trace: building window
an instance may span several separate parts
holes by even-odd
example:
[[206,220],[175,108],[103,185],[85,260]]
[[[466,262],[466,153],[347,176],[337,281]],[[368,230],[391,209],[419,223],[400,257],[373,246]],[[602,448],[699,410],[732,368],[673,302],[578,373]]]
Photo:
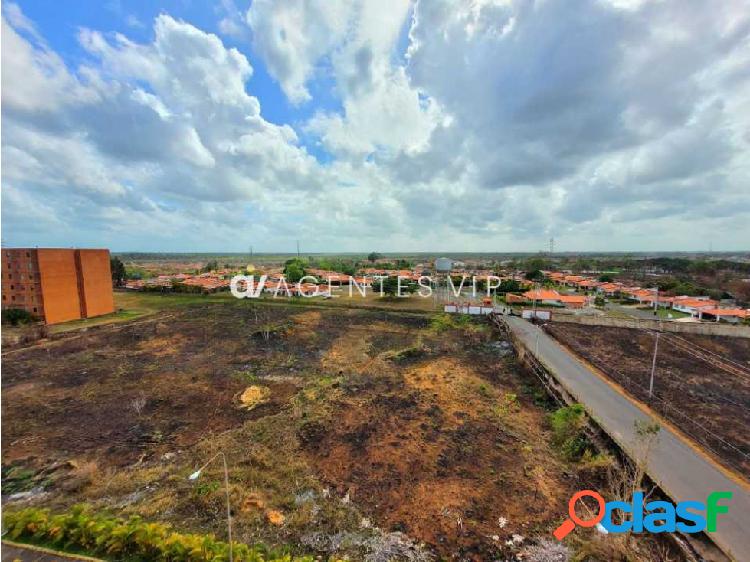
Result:
[[14,290],[15,288],[14,284],[13,286],[12,284],[10,287],[11,290]]
[[34,314],[35,313],[37,313],[37,309],[35,306],[33,309]]
[[30,253],[28,252],[26,252],[26,257],[30,257]]

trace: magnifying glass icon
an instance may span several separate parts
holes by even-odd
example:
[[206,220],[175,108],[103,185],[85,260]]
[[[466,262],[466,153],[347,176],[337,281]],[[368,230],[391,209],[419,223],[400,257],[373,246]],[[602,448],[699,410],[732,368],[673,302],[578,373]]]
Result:
[[[566,519],[553,533],[554,537],[560,541],[572,531],[577,525],[583,527],[592,527],[599,523],[604,517],[606,507],[604,498],[597,492],[590,490],[583,490],[574,494],[569,501],[568,508],[569,519]],[[580,519],[576,513],[575,508],[577,502],[584,497],[592,497],[597,501],[599,509],[596,516],[592,519]]]

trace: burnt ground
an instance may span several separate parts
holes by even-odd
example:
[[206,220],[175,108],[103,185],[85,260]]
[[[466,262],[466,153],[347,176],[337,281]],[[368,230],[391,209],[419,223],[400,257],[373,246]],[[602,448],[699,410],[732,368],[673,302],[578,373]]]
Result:
[[[229,304],[200,305],[107,332],[93,332],[15,352],[3,358],[2,399],[3,494],[32,490],[31,497],[18,500],[60,509],[82,502],[123,515],[133,514],[173,523],[177,528],[224,535],[222,475],[218,462],[208,466],[198,482],[188,482],[187,475],[220,450],[228,456],[237,541],[295,545],[302,551],[351,556],[355,559],[420,559],[425,554],[464,560],[508,559],[558,526],[573,491],[604,485],[600,468],[563,461],[551,445],[546,409],[538,404],[540,395],[509,353],[491,344],[498,338],[484,322],[431,326],[429,316],[365,311]],[[593,532],[571,535],[570,548],[603,559],[624,559]],[[671,560],[653,544],[630,543],[630,559]],[[249,411],[239,398],[249,386],[261,387],[267,399]]]
[[[620,384],[633,396],[647,403],[715,456],[718,461],[750,479],[750,434],[747,429],[750,425],[750,377],[741,373],[750,367],[750,340],[743,338],[678,334],[663,333],[660,338],[654,389],[655,399],[649,401],[648,392],[655,337],[653,332],[624,328],[555,323],[547,325],[547,330],[556,338]],[[734,362],[740,368],[727,370],[700,357],[710,356],[706,350]]]

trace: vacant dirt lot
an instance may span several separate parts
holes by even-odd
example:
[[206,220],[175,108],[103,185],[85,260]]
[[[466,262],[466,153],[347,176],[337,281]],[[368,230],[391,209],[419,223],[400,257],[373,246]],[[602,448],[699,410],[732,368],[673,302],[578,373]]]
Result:
[[[194,306],[104,333],[91,333],[14,353],[3,359],[2,401],[3,493],[32,491],[23,501],[59,508],[83,501],[113,512],[169,521],[183,529],[214,532],[224,538],[222,474],[218,463],[210,465],[195,483],[186,476],[219,451],[227,453],[237,541],[295,545],[301,550],[371,560],[429,560],[433,555],[460,560],[507,559],[549,533],[560,522],[572,492],[601,484],[602,475],[592,468],[562,461],[551,447],[545,409],[534,402],[541,398],[485,324],[431,320],[431,316],[362,311],[218,303]],[[606,559],[618,559],[594,532],[571,534],[570,548]],[[645,560],[659,559],[653,545],[644,545]]]
[[648,390],[656,334],[647,331],[621,328],[556,323],[548,325],[547,329],[559,340],[618,382],[635,397],[646,402],[711,452],[721,462],[750,479],[750,435],[747,430],[750,425],[750,376],[745,372],[750,373],[750,339],[684,334],[677,335],[665,333],[660,336],[654,389],[655,399],[649,401]]

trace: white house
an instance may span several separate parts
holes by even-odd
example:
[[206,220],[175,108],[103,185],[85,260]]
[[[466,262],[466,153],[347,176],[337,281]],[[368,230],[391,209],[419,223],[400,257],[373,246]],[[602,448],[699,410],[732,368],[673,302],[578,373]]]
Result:
[[696,297],[681,296],[675,297],[672,303],[672,309],[689,314],[693,316],[699,316],[702,309],[707,309],[716,308],[719,303],[707,297]]
[[734,309],[704,308],[699,311],[699,319],[720,322],[738,323],[742,321],[746,318],[750,317],[750,310]]

